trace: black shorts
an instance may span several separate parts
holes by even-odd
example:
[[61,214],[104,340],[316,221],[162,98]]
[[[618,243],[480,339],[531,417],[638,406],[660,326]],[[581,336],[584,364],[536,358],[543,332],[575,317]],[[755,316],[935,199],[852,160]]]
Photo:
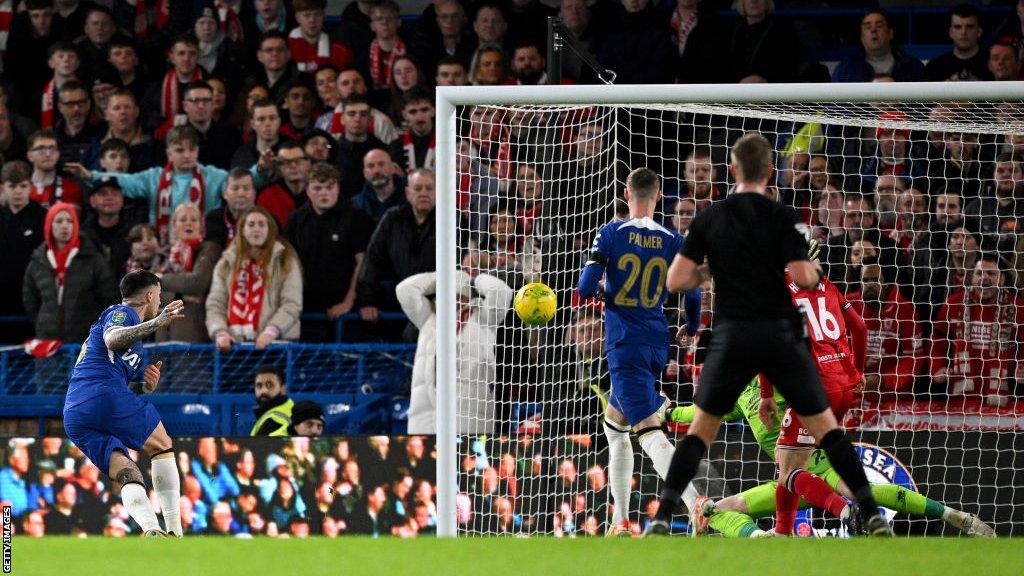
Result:
[[792,320],[736,320],[716,319],[711,340],[701,374],[695,404],[710,414],[722,416],[732,411],[741,392],[756,374],[763,374],[777,387],[792,409],[799,415],[805,416],[819,413],[830,407],[803,330],[804,322],[802,317],[796,317]]

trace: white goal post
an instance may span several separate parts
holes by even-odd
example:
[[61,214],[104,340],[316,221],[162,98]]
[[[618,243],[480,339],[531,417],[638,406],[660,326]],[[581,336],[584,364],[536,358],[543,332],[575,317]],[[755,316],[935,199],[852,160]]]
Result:
[[[456,424],[458,420],[457,365],[458,358],[456,273],[460,253],[457,193],[459,185],[456,151],[461,110],[467,106],[526,107],[601,107],[613,114],[629,114],[630,109],[661,110],[768,120],[787,120],[794,123],[815,121],[831,124],[830,110],[838,111],[837,124],[865,128],[910,126],[919,131],[944,130],[1024,135],[1024,82],[969,82],[963,83],[755,84],[731,85],[637,85],[438,87],[436,99],[437,167],[436,181],[437,279],[436,307],[437,321],[436,367],[437,407],[437,535],[454,537],[460,533],[457,516],[460,462]],[[1015,103],[1012,117],[997,119],[994,112],[963,107],[964,117],[929,118],[925,107],[917,117],[879,119],[875,102],[896,103],[988,103]],[[628,164],[630,160],[613,158],[617,151],[629,143],[617,144],[613,153],[612,186],[620,187],[626,173],[614,164]],[[1015,505],[1024,501],[1024,486],[1013,486],[1022,493],[1014,497]],[[1013,525],[1012,533],[1024,534],[1024,527]],[[614,123],[608,137],[617,138]]]

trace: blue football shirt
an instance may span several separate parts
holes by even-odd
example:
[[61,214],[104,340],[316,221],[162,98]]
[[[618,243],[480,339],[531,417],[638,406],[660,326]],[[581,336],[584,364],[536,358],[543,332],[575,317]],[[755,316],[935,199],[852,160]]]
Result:
[[142,362],[141,344],[133,343],[125,349],[116,351],[108,349],[104,341],[103,333],[112,326],[127,327],[139,324],[141,320],[135,310],[129,306],[121,304],[108,307],[91,327],[87,339],[83,344],[72,373],[65,402],[65,408],[73,407],[103,393],[104,389],[130,393],[128,383]]

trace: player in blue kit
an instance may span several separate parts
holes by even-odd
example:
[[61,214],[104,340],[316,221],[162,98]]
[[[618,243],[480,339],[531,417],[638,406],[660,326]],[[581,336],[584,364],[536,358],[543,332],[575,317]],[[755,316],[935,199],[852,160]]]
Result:
[[[122,304],[108,307],[92,326],[79,354],[68,387],[64,409],[64,426],[69,438],[93,463],[119,486],[123,506],[148,536],[182,535],[179,504],[180,494],[180,478],[170,439],[154,406],[132,392],[127,385],[142,363],[141,347],[135,343],[183,316],[184,304],[178,299],[159,311],[161,290],[159,277],[147,271],[141,270],[127,274],[120,282]],[[162,531],[148,497],[142,472],[129,456],[128,449],[145,451],[151,458],[153,484],[164,518],[166,532]],[[153,392],[159,383],[161,362],[146,366],[144,377],[146,391]]]
[[605,348],[611,380],[611,391],[604,418],[604,431],[609,443],[609,484],[614,504],[611,533],[620,533],[628,529],[628,507],[634,461],[630,430],[635,432],[644,451],[653,461],[656,472],[663,478],[667,472],[674,448],[664,433],[662,409],[666,399],[658,393],[656,383],[667,363],[670,335],[663,307],[668,294],[665,285],[669,264],[684,241],[680,235],[657,224],[653,218],[657,203],[661,196],[660,180],[655,172],[642,167],[628,174],[624,195],[629,207],[629,218],[604,225],[595,237],[590,257],[585,265],[577,288],[582,298],[598,295],[600,281],[604,275]]

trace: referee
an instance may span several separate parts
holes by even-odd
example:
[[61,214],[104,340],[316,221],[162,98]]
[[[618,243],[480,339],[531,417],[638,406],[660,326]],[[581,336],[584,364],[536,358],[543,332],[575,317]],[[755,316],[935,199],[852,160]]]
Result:
[[758,133],[747,133],[732,147],[730,171],[737,184],[732,195],[699,213],[690,225],[686,241],[669,269],[666,286],[672,293],[692,289],[702,281],[698,266],[707,258],[715,284],[714,337],[709,346],[695,403],[698,409],[686,436],[676,446],[655,520],[648,526],[648,534],[668,534],[672,512],[678,508],[683,488],[691,481],[708,446],[716,436],[723,415],[731,411],[745,384],[761,372],[781,391],[857,499],[864,528],[872,535],[892,535],[887,522],[878,512],[863,468],[850,440],[833,415],[808,345],[805,320],[793,305],[785,277],[787,267],[795,284],[809,290],[820,282],[821,267],[807,258],[809,231],[795,211],[764,196],[772,173],[772,149],[767,139]]

